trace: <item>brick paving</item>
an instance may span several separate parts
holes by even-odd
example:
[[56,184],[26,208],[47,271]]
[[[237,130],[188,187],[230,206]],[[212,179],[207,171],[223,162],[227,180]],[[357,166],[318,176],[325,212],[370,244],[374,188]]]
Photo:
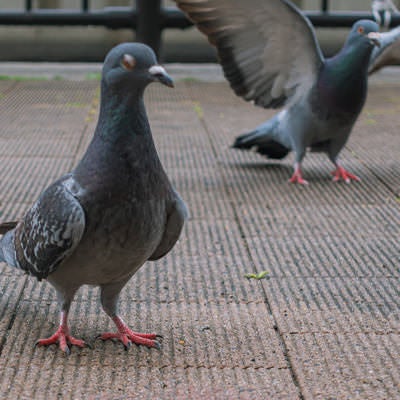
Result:
[[[174,90],[153,84],[146,94],[147,109],[158,151],[171,180],[189,205],[191,216],[175,249],[160,261],[145,264],[122,292],[120,307],[125,320],[136,330],[155,331],[164,337],[161,351],[133,347],[126,353],[120,344],[93,341],[97,334],[113,326],[101,309],[96,288],[82,287],[71,309],[70,323],[73,334],[93,344],[93,348],[73,349],[68,358],[55,347],[34,348],[36,338],[54,333],[58,320],[56,298],[52,287],[0,264],[0,397],[8,399],[400,399],[400,306],[399,287],[400,265],[400,70],[372,77],[367,104],[342,155],[343,164],[362,179],[362,183],[335,184],[330,179],[331,166],[326,156],[309,153],[303,167],[310,184],[307,188],[287,184],[293,158],[273,163],[253,153],[235,151],[229,148],[236,135],[257,125],[274,112],[257,108],[235,97],[224,81],[207,82],[185,77],[181,68]],[[58,80],[0,80],[0,209],[2,221],[20,217],[46,185],[76,165],[92,136],[98,113],[99,81],[69,78]],[[265,279],[246,279],[245,274],[269,271]]]

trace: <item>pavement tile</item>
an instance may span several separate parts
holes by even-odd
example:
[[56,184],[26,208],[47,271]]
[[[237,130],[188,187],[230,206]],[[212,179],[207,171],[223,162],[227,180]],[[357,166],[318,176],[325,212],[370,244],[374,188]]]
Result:
[[[193,222],[189,221],[181,239],[171,255],[153,266],[158,270],[153,274],[150,269],[143,269],[140,273],[148,274],[146,278],[153,286],[152,290],[145,290],[145,297],[152,293],[157,286],[157,279],[161,288],[163,275],[159,276],[158,269],[162,271],[166,269],[168,273],[166,285],[168,289],[164,292],[164,296],[173,297],[175,301],[214,302],[226,301],[241,302],[263,301],[264,297],[260,285],[257,289],[243,275],[254,272],[253,264],[248,261],[247,250],[240,239],[240,232],[233,222],[229,220],[221,220],[209,221],[198,220]],[[162,291],[156,290],[155,296],[160,296]],[[170,263],[167,267],[158,268],[159,265],[164,265]]]
[[257,270],[268,270],[271,276],[290,276],[307,277],[314,276],[331,277],[335,276],[362,277],[379,275],[384,276],[399,276],[399,255],[397,238],[385,236],[370,238],[359,240],[355,237],[351,238],[337,235],[327,235],[320,237],[307,237],[303,240],[302,236],[282,237],[273,238],[269,237],[251,237],[247,239],[249,250],[252,256],[252,260]]
[[296,278],[272,279],[264,284],[271,309],[281,333],[311,333],[315,332],[326,333],[374,333],[379,334],[400,333],[400,306],[398,282],[398,278],[377,277],[369,278],[314,278],[300,279]]
[[25,81],[23,82],[17,82],[12,89],[0,99],[0,115],[4,123],[3,127],[8,126],[4,133],[10,135],[13,128],[17,130],[27,127],[33,128],[50,126],[54,125],[54,129],[56,133],[64,130],[74,132],[73,128],[80,130],[82,129],[82,120],[86,117],[94,94],[98,87],[98,82],[44,81]]
[[[100,369],[89,369],[85,366],[77,366],[72,370],[67,371],[57,368],[56,361],[49,365],[42,364],[42,367],[52,372],[44,377],[39,368],[30,368],[24,375],[24,385],[19,380],[9,387],[7,394],[12,398],[29,399],[34,398],[39,400],[52,398],[75,399],[84,398],[92,400],[107,400],[112,399],[119,400],[130,398],[141,400],[159,400],[190,399],[197,400],[208,399],[223,400],[227,399],[262,400],[267,398],[295,400],[300,398],[297,389],[291,382],[291,377],[288,369],[249,369],[245,370],[236,368],[229,369],[211,368],[175,368],[129,367],[122,365],[106,365]],[[54,382],[62,382],[55,386]]]
[[0,276],[0,353],[5,342],[14,318],[15,313],[20,299],[21,293],[26,283],[26,277],[20,277],[17,279],[11,275],[5,275],[1,273]]
[[20,157],[6,157],[2,159],[2,168],[0,172],[0,177],[1,207],[11,204],[24,202],[30,205],[34,202],[42,191],[51,183],[66,173],[70,171],[72,160],[64,157],[59,158],[37,157],[26,158],[26,162],[20,162]]
[[285,340],[288,350],[288,356],[291,362],[304,399],[396,399],[400,398],[399,374],[400,368],[398,357],[400,341],[399,333],[386,335],[357,333],[343,334],[335,334],[312,333],[308,334],[285,334]]
[[[271,187],[271,183],[285,183],[291,174],[293,159],[292,155],[281,161],[269,160],[255,153],[231,150],[229,148],[236,136],[253,128],[273,115],[275,111],[267,110],[244,103],[229,90],[224,83],[214,84],[212,88],[205,83],[188,83],[194,103],[198,102],[202,108],[204,122],[211,137],[219,160],[227,165],[227,170],[235,181],[239,179],[236,173],[245,175],[245,170],[250,169],[251,175],[262,175],[260,180],[249,179],[249,185],[258,185],[265,181],[267,193]],[[348,168],[363,180],[363,184],[358,186],[375,186],[380,182],[386,185],[391,182],[388,187],[400,189],[398,169],[396,169],[397,147],[392,145],[395,141],[396,129],[392,118],[387,118],[387,109],[391,106],[390,102],[393,97],[393,89],[386,88],[386,95],[377,89],[381,87],[376,84],[372,89],[372,93],[378,92],[379,99],[373,102],[373,95],[369,96],[365,109],[354,128],[349,141],[349,148],[343,151],[341,157],[343,165]],[[314,201],[326,201],[330,199],[336,200],[331,187],[326,187],[327,182],[331,179],[329,173],[333,168],[325,155],[308,153],[304,161],[304,172],[312,186],[299,189],[296,193],[310,192],[314,189],[323,196],[314,196]],[[377,101],[381,102],[380,107],[386,111],[386,119],[392,129],[383,130],[375,125],[382,122],[382,118],[376,121],[371,126],[371,109],[375,110]],[[376,195],[376,191],[366,187],[367,195]],[[367,149],[361,154],[359,150],[363,148]],[[323,184],[323,192],[319,185]],[[327,191],[327,196],[322,195]]]
[[[205,371],[205,381],[210,391],[216,384],[216,393],[222,394],[226,392],[234,394],[243,393],[244,398],[261,398],[263,392],[277,394],[279,398],[288,398],[298,391],[291,380],[286,360],[280,350],[279,340],[270,317],[266,314],[264,305],[256,304],[249,305],[233,304],[209,305],[179,304],[178,306],[123,302],[121,306],[122,315],[126,315],[126,321],[139,331],[158,331],[164,335],[162,351],[150,350],[134,346],[126,353],[120,344],[109,342],[96,342],[93,349],[72,349],[72,354],[66,358],[54,345],[50,348],[33,348],[37,338],[49,335],[56,329],[56,320],[49,322],[49,318],[57,316],[56,304],[43,302],[21,303],[2,355],[5,361],[1,366],[0,390],[11,397],[31,393],[36,399],[43,392],[48,397],[60,392],[65,394],[77,387],[86,387],[86,396],[92,393],[94,386],[98,394],[107,389],[107,393],[126,395],[133,389],[132,383],[138,371],[147,372],[141,379],[150,386],[146,389],[155,396],[157,392],[149,377],[158,377],[156,384],[164,382],[159,389],[165,389],[167,399],[172,389],[179,398],[184,398],[177,388],[193,390],[195,396],[199,389],[205,389],[204,385],[192,387],[192,381],[185,381],[179,370],[183,370],[186,378],[193,373]],[[105,315],[99,315],[99,306],[93,302],[82,301],[73,305],[70,318],[72,334],[85,338],[90,344],[97,333],[112,328]],[[18,334],[29,327],[29,336]],[[26,385],[12,385],[16,379]],[[62,382],[57,388],[49,382]],[[170,382],[174,378],[183,383]],[[209,376],[215,374],[215,383]],[[257,383],[260,379],[264,382],[261,386]],[[27,390],[30,381],[33,387]],[[144,319],[134,315],[145,315]],[[22,361],[20,353],[25,354]],[[79,315],[86,315],[83,320]],[[135,325],[131,319],[137,320]],[[48,372],[40,374],[40,370]]]
[[[120,300],[121,315],[137,331],[154,331],[164,336],[161,352],[133,346],[127,353],[119,343],[93,341],[98,333],[115,328],[100,306],[98,289],[81,287],[72,306],[69,319],[72,333],[94,345],[92,349],[74,349],[67,358],[55,347],[33,348],[35,341],[56,331],[59,318],[55,293],[50,286],[0,264],[0,392],[5,398],[172,399],[400,399],[399,354],[400,315],[398,282],[400,267],[399,229],[400,225],[397,117],[400,107],[397,85],[373,81],[367,103],[342,156],[343,164],[364,180],[359,184],[332,184],[329,163],[325,155],[309,154],[303,166],[311,184],[305,188],[288,184],[293,157],[271,162],[253,153],[229,149],[235,137],[273,115],[274,111],[257,108],[236,97],[226,82],[208,83],[182,79],[173,91],[159,85],[151,85],[145,98],[155,143],[168,175],[189,206],[191,216],[175,249],[160,261],[147,263],[123,289]],[[13,219],[22,215],[46,185],[73,167],[85,151],[95,129],[99,102],[99,81],[0,81],[0,156],[3,164],[0,173],[1,219]],[[265,279],[245,279],[244,274],[267,271]]]
[[375,176],[395,193],[397,197],[400,195],[400,177],[396,163],[399,151],[398,146],[396,146],[398,134],[398,126],[397,117],[400,111],[400,101],[398,96],[393,89],[393,85],[373,82],[370,86],[369,90],[370,94],[365,108],[355,127],[357,134],[354,138],[352,136],[349,143],[349,147],[353,153],[366,167],[370,169]]
[[[176,305],[132,302],[125,299],[120,303],[120,313],[133,330],[144,332],[155,332],[163,336],[161,351],[154,350],[133,346],[127,353],[119,343],[95,341],[96,336],[104,331],[115,330],[114,325],[100,307],[99,301],[83,301],[73,303],[69,320],[72,334],[85,339],[89,344],[93,344],[94,349],[83,349],[73,348],[70,358],[80,357],[84,354],[89,357],[88,364],[97,363],[103,357],[108,358],[110,363],[115,362],[119,357],[122,364],[136,366],[147,366],[151,364],[160,368],[167,366],[183,367],[254,368],[287,368],[287,364],[279,344],[279,339],[272,320],[264,304],[182,304]],[[40,360],[43,352],[50,358],[64,358],[57,346],[46,348],[35,348],[34,344],[38,338],[49,336],[58,328],[58,311],[56,301],[21,301],[12,325],[9,329],[7,341],[2,349],[3,367],[7,368],[20,363],[19,354]],[[29,332],[21,335],[27,328]]]

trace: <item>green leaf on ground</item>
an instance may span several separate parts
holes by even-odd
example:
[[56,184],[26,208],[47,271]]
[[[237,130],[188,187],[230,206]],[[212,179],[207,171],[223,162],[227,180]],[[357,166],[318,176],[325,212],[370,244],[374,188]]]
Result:
[[253,273],[244,274],[245,278],[250,279],[255,279],[259,280],[265,278],[266,278],[269,273],[268,271],[263,271],[257,274]]

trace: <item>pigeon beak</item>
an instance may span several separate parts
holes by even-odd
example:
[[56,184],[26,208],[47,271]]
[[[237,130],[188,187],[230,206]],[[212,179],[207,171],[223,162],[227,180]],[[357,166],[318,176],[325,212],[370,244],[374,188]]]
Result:
[[367,38],[369,39],[372,44],[378,47],[382,47],[381,46],[380,40],[381,36],[379,32],[371,32],[367,34]]
[[157,81],[167,86],[172,88],[174,87],[174,83],[172,79],[163,67],[159,65],[154,65],[148,69],[151,76],[154,81]]

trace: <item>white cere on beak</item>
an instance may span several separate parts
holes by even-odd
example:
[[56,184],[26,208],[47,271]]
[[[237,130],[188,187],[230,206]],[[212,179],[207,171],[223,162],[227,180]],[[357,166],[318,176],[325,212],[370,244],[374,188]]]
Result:
[[379,39],[381,38],[381,34],[378,32],[371,32],[367,34],[367,37],[370,39]]
[[380,40],[381,38],[381,34],[378,32],[371,32],[367,34],[367,38],[375,45],[379,47],[381,46]]
[[174,87],[174,84],[172,78],[171,78],[163,67],[159,65],[153,65],[148,70],[150,75],[152,76],[153,80],[157,81],[169,87]]
[[154,65],[148,69],[151,75],[165,75],[166,73],[166,71],[162,66],[158,65]]

